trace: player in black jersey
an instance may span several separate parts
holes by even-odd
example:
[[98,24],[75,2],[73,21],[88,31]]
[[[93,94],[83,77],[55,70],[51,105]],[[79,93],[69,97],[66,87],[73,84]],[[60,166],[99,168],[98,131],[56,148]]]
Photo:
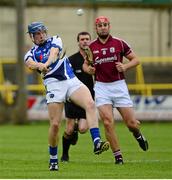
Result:
[[[85,110],[71,102],[66,102],[65,105],[66,126],[66,128],[62,138],[62,140],[63,150],[61,160],[63,162],[68,162],[69,160],[69,149],[71,144],[74,145],[77,143],[78,137],[78,130],[80,133],[84,133],[87,131],[88,127],[86,119],[86,115]],[[91,93],[92,97],[94,97],[94,93],[93,86],[94,86],[93,77],[82,70],[82,66],[84,62],[85,53],[83,49],[87,48],[90,42],[91,38],[90,34],[87,32],[80,32],[77,36],[77,40],[79,48],[78,52],[70,56],[69,59],[75,74],[78,78],[81,81],[88,87]]]

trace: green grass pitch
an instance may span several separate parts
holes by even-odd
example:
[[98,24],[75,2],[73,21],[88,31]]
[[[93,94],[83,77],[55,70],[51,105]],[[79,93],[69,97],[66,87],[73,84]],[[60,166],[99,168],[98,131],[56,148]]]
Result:
[[[48,169],[48,143],[47,139],[48,131],[48,123],[46,122],[40,123],[33,123],[30,125],[16,126],[18,125],[0,125],[0,179],[12,178],[23,179],[33,179],[37,178],[44,179],[68,179],[72,178],[77,179],[103,179],[151,179],[155,178],[166,179],[172,179],[172,123],[142,123],[142,131],[149,141],[150,148],[149,148],[148,152],[144,152],[139,148],[137,143],[123,123],[117,123],[116,127],[120,141],[121,149],[123,153],[125,164],[123,165],[115,165],[111,150],[107,151],[100,155],[93,155],[93,147],[89,133],[79,135],[79,140],[76,146],[71,146],[70,153],[70,163],[59,163],[60,168],[58,172],[50,172]],[[61,137],[60,135],[59,158],[61,155]],[[104,131],[102,125],[100,124],[102,135],[104,138]],[[61,131],[60,134],[62,135],[64,128],[64,123],[62,123]]]

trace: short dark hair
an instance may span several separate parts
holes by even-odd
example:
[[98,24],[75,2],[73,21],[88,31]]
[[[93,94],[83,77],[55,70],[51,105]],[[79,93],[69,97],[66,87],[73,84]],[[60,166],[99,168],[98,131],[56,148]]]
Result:
[[78,32],[77,39],[78,43],[79,41],[79,37],[82,35],[89,35],[89,36],[91,40],[91,36],[90,33],[86,32],[87,31],[83,31],[79,33]]

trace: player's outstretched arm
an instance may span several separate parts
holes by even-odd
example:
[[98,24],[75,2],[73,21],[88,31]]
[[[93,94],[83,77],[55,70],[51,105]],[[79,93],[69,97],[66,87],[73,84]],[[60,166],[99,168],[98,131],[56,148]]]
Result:
[[34,70],[38,70],[44,73],[48,72],[48,69],[46,65],[42,63],[40,63],[33,61],[32,57],[31,59],[30,57],[25,63],[28,68]]
[[57,61],[59,54],[59,48],[52,47],[50,50],[50,54],[46,63],[44,64],[48,67],[53,63]]

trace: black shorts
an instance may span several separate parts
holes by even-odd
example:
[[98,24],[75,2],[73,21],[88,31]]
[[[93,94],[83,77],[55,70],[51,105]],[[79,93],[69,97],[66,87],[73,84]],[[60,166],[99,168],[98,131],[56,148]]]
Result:
[[65,104],[65,115],[67,118],[78,119],[82,119],[80,118],[86,119],[86,113],[84,109],[78,106],[71,102],[68,102],[68,100]]

